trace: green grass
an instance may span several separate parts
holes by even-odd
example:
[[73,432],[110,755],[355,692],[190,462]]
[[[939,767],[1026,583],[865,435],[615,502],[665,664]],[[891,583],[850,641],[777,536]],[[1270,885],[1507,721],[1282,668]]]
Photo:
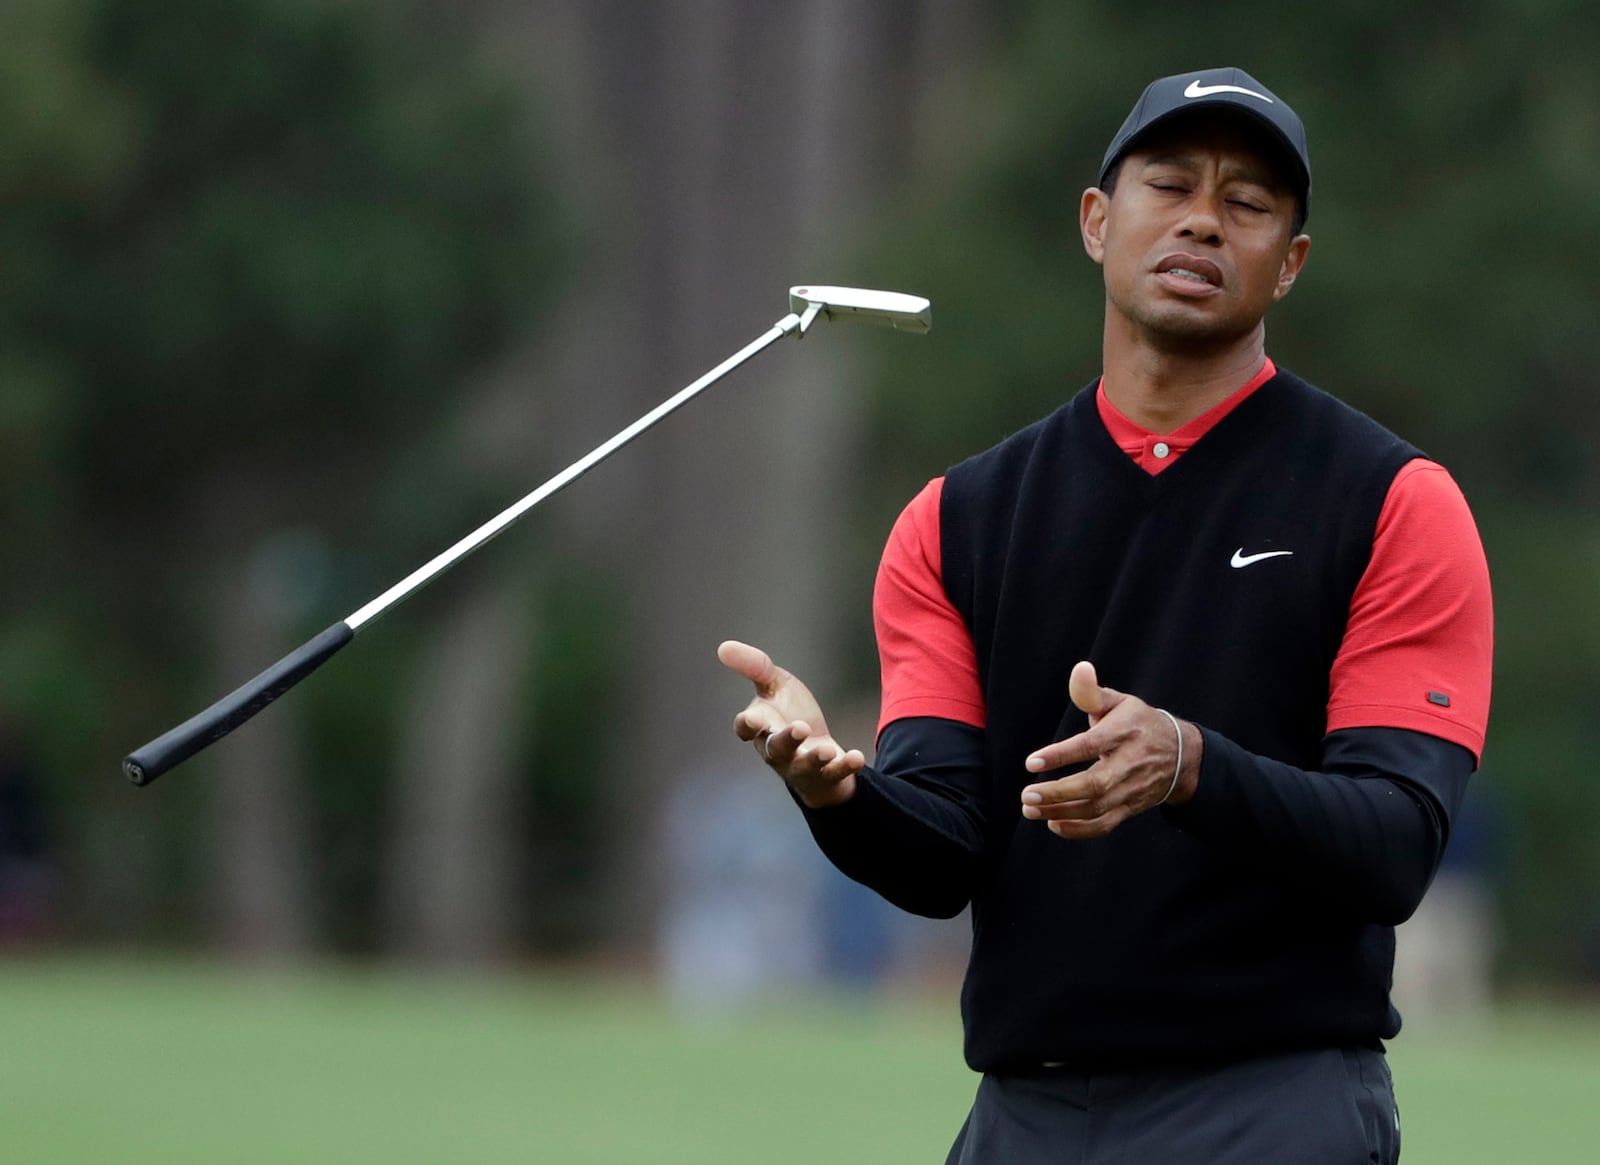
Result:
[[[897,1004],[870,1010],[802,1001],[717,1026],[686,1025],[640,989],[529,978],[467,983],[375,972],[322,971],[270,976],[184,966],[28,961],[0,964],[0,1160],[20,1165],[305,1163],[622,1165],[638,1162],[940,1162],[969,1102],[976,1079],[961,1065],[954,999]],[[1600,1011],[1509,1010],[1487,1032],[1470,1038],[1399,1041],[1393,1055],[1405,1119],[1406,1165],[1594,1161],[1600,1141]]]
[[1600,1009],[1525,1004],[1505,1008],[1482,1030],[1456,1037],[1402,1033],[1389,1050],[1403,1124],[1403,1161],[1408,1165],[1474,1165],[1493,1162],[1588,1163],[1600,1160]]

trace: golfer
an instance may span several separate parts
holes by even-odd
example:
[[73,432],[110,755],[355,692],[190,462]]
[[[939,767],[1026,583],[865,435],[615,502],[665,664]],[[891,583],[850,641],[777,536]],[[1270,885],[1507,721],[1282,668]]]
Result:
[[1417,449],[1267,357],[1262,319],[1305,270],[1311,174],[1303,124],[1283,99],[1241,69],[1187,72],[1151,83],[1111,142],[1096,185],[1080,198],[1081,239],[1106,288],[1101,376],[1043,419],[927,484],[892,528],[873,596],[883,689],[875,766],[833,736],[813,695],[758,648],[728,641],[718,655],[757,689],[734,728],[788,784],[821,848],[840,869],[910,912],[946,918],[970,906],[974,940],[962,995],[966,1061],[983,1076],[949,1162],[1353,1165],[1398,1159],[1401,1129],[1383,1046],[1401,1027],[1389,998],[1395,931],[1424,895],[1483,747],[1489,702],[1492,628],[1489,576],[1473,520],[1452,477]]

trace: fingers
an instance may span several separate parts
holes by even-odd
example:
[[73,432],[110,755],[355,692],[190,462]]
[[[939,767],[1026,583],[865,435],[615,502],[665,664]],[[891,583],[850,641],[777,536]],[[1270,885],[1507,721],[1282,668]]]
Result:
[[856,775],[866,767],[865,755],[858,749],[843,750],[832,737],[822,733],[813,734],[807,724],[789,724],[758,741],[757,746],[767,763],[806,806],[817,810],[848,800],[854,793]]
[[[805,721],[795,721],[777,725],[758,743],[759,750],[768,764],[781,769],[792,764],[800,753],[801,746],[811,737],[812,729]],[[813,747],[812,754],[817,750]]]
[[1101,796],[1044,805],[1024,804],[1022,814],[1025,819],[1042,822],[1051,832],[1062,838],[1080,839],[1104,836],[1128,819],[1149,807],[1136,799],[1137,794],[1127,786],[1120,786]]
[[1057,836],[1070,839],[1082,839],[1104,836],[1139,811],[1133,802],[1141,786],[1133,782],[1119,781],[1103,762],[1082,773],[1057,781],[1029,787],[1023,791],[1022,816],[1030,820],[1041,821]]
[[800,725],[809,733],[811,727],[803,721],[787,721],[769,704],[757,699],[736,715],[734,723],[735,734],[742,740],[751,741],[773,734],[790,724]]
[[806,771],[794,773],[791,779],[799,783],[813,779],[818,783],[833,784],[859,773],[865,766],[865,757],[860,750],[843,750],[834,745],[811,754],[801,753],[790,768],[803,767]]
[[1087,732],[1047,745],[1031,754],[1025,760],[1025,767],[1029,772],[1040,773],[1072,765],[1094,761],[1112,750],[1119,742],[1111,733],[1092,729]]
[[832,777],[855,773],[865,766],[865,756],[860,750],[843,748],[831,736],[813,733],[811,727],[803,722],[794,722],[772,733],[761,742],[761,750],[765,759],[789,780],[813,777]]
[[1069,697],[1074,705],[1089,716],[1091,726],[1096,725],[1101,717],[1107,714],[1126,698],[1123,693],[1099,684],[1096,669],[1091,661],[1080,661],[1073,668],[1069,678]]
[[1112,712],[1087,732],[1042,748],[1025,759],[1025,768],[1036,773],[1070,764],[1092,763],[1083,771],[1026,786],[1021,793],[1021,811],[1024,819],[1042,821],[1061,837],[1092,837],[1105,835],[1128,818],[1160,804],[1172,789],[1176,747],[1166,715],[1136,699],[1099,687],[1100,694],[1110,692]]
[[[1088,731],[1041,748],[1025,759],[1025,768],[1031,772],[1043,772],[1070,765],[1088,763],[1106,755],[1122,744],[1129,734],[1130,724],[1126,723],[1143,705],[1142,701],[1133,700],[1124,693],[1100,684],[1092,661],[1079,661],[1069,675],[1069,696],[1074,706],[1088,715],[1091,727]],[[1101,723],[1105,718],[1120,708],[1124,710],[1123,724]]]
[[1092,819],[1080,820],[1053,820],[1045,822],[1046,828],[1059,837],[1071,840],[1089,839],[1104,836],[1133,815],[1128,810],[1117,810]]
[[760,649],[736,640],[728,640],[719,645],[717,652],[719,660],[725,665],[754,683],[759,695],[766,697],[773,695],[783,674],[768,654]]
[[805,720],[779,724],[765,709],[756,708],[740,714],[735,721],[735,731],[740,739],[755,743],[762,758],[787,779],[819,776],[834,778],[859,772],[866,765],[864,753],[857,749],[845,749],[829,735],[817,733]]
[[1126,793],[1125,782],[1118,779],[1111,766],[1100,763],[1083,772],[1059,780],[1027,786],[1021,794],[1023,816],[1031,820],[1086,819],[1098,816],[1119,804]]
[[758,754],[793,790],[806,805],[817,808],[847,800],[854,790],[854,776],[867,766],[861,750],[846,750],[830,735],[821,710],[806,686],[790,673],[775,664],[766,652],[737,640],[727,640],[718,647],[719,661],[756,685],[756,697],[735,717],[734,730],[739,739],[755,744]]

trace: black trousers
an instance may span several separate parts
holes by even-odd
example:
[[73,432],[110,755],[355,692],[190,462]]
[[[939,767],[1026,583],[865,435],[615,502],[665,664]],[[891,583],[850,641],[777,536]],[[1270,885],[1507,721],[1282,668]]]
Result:
[[1083,1074],[1051,1069],[1030,1075],[983,1076],[972,1110],[947,1158],[946,1165],[1370,1165],[1392,1165],[1400,1156],[1400,1129],[1390,1073],[1382,1051],[1358,1048],[1280,1054],[1202,1068],[1140,1073]]

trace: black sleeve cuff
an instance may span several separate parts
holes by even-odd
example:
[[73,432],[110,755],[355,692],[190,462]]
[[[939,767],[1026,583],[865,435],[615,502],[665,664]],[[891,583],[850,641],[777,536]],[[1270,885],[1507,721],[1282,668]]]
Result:
[[982,730],[932,717],[896,721],[881,734],[876,765],[857,773],[855,790],[849,801],[815,810],[797,802],[819,848],[839,870],[909,912],[936,917],[952,917],[969,902],[984,848],[982,801]]

